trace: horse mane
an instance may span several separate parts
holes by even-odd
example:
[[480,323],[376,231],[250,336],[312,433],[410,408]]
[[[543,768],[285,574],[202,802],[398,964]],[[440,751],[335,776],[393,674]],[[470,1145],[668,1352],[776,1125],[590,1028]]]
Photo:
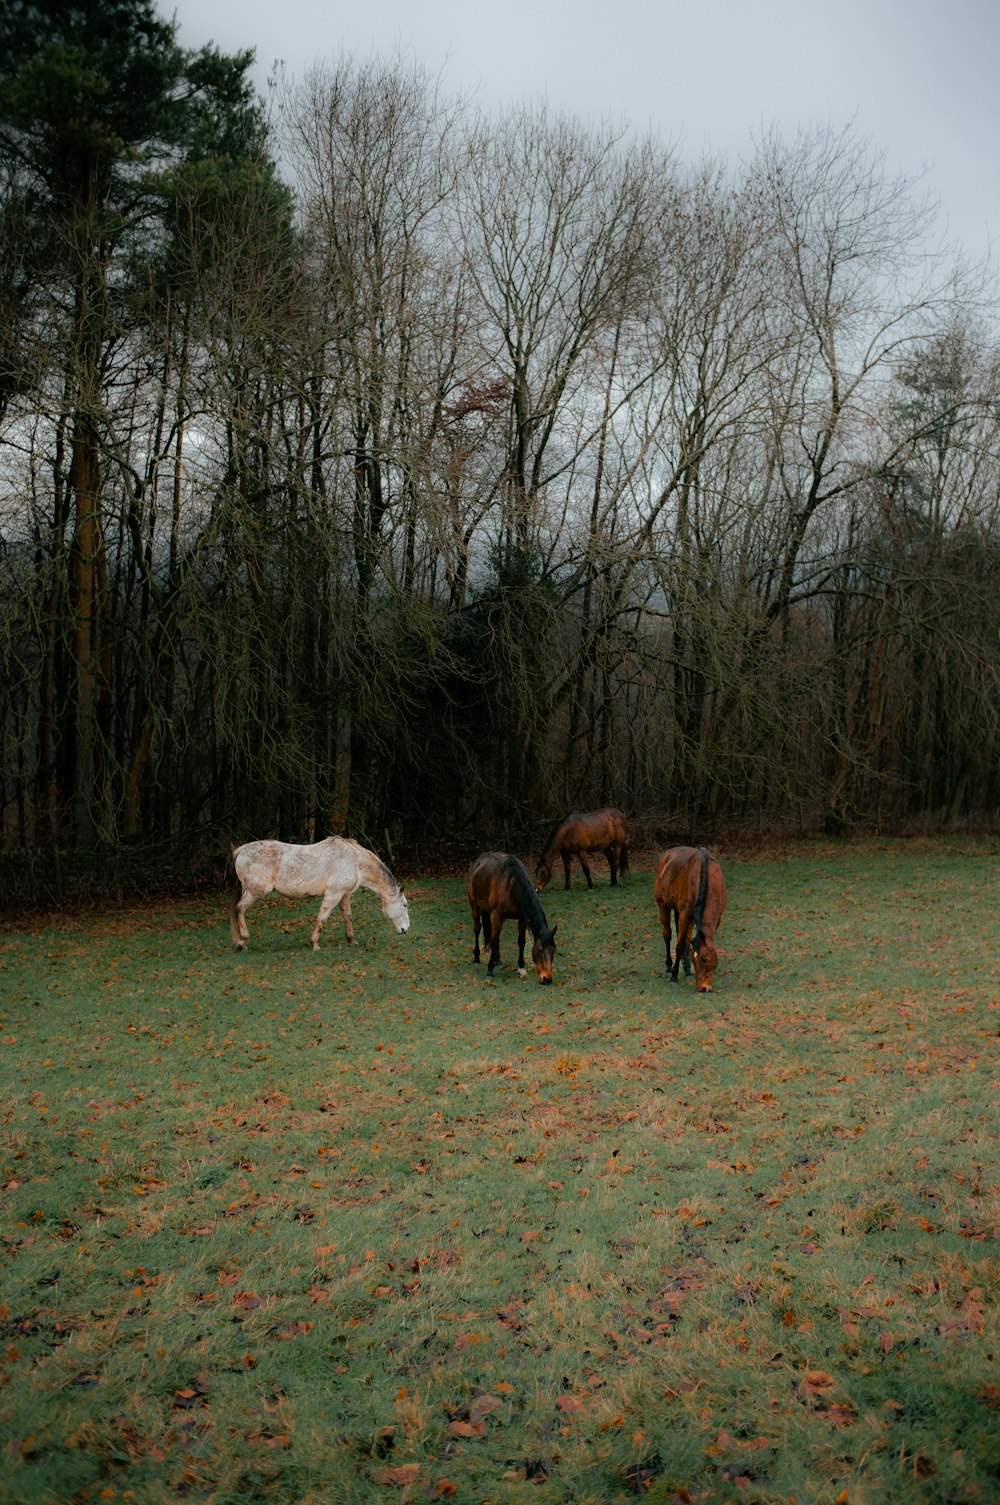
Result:
[[699,937],[704,938],[703,921],[704,906],[708,890],[709,854],[703,847],[698,847],[695,858],[701,860],[701,870],[693,915],[696,933],[696,939]]
[[339,840],[355,848],[357,852],[370,862],[380,874],[393,896],[401,891],[397,880],[391,871],[378,855],[354,839],[347,837],[334,837],[329,839]]
[[386,864],[374,853],[364,848],[360,848],[366,854],[384,881],[388,889],[390,897],[394,897],[401,891],[397,880]]
[[537,936],[542,931],[548,929],[547,921],[541,904],[533,884],[524,866],[516,856],[509,855],[503,865],[504,869],[509,875],[511,892],[532,932]]

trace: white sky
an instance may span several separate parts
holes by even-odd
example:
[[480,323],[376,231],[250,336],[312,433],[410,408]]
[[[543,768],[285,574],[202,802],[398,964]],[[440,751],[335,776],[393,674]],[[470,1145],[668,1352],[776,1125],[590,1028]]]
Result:
[[774,125],[790,141],[800,127],[849,124],[885,153],[890,169],[921,177],[921,191],[940,201],[942,233],[977,259],[1000,237],[1000,0],[485,0],[351,0],[159,0],[160,13],[177,17],[180,44],[193,49],[212,40],[225,51],[254,47],[261,92],[276,60],[284,61],[286,75],[298,79],[311,64],[347,53],[420,63],[455,94],[472,95],[483,108],[545,100],[586,120],[611,120],[653,130],[692,161],[706,154],[731,162],[750,154],[754,137]]

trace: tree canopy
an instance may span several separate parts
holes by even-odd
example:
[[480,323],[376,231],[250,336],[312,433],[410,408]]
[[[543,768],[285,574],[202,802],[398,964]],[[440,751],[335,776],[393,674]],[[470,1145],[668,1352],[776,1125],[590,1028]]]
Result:
[[659,143],[529,109],[476,117],[413,66],[339,58],[285,93],[272,123],[249,81],[250,52],[188,51],[148,0],[6,6],[0,18],[0,720],[4,846],[13,853],[171,842],[181,851],[249,835],[305,836],[331,829],[413,843],[483,831],[517,842],[570,805],[620,803],[652,833],[704,834],[726,824],[813,827],[984,819],[997,811],[997,661],[993,609],[998,553],[1000,358],[977,286],[926,255],[921,211],[906,185],[849,132],[766,139],[745,165],[686,164]]

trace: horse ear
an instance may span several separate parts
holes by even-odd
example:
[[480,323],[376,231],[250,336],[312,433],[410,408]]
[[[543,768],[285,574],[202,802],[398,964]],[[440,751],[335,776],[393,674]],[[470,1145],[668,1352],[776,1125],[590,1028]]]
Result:
[[554,938],[558,929],[558,921],[557,924],[552,927],[551,933]]

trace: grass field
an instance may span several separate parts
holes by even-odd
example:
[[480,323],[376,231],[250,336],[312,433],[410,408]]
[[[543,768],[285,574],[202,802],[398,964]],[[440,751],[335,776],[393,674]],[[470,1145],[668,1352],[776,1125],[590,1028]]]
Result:
[[331,1505],[354,1501],[561,1502],[993,1502],[1000,1498],[1000,1104],[1000,842],[805,845],[784,856],[750,861],[721,852],[730,892],[714,993],[667,985],[648,860],[623,888],[547,889],[542,902],[559,929],[554,987],[517,979],[510,925],[495,981],[471,965],[472,933],[461,877],[411,881],[411,933],[397,937],[367,894],[354,901],[358,944],[348,947],[336,912],[317,955],[307,942],[315,905],[274,899],[250,912],[250,950],[232,952],[225,898],[48,920],[0,938],[0,1019],[4,1062],[0,1418],[5,1447],[0,1498],[16,1502],[199,1501]]

